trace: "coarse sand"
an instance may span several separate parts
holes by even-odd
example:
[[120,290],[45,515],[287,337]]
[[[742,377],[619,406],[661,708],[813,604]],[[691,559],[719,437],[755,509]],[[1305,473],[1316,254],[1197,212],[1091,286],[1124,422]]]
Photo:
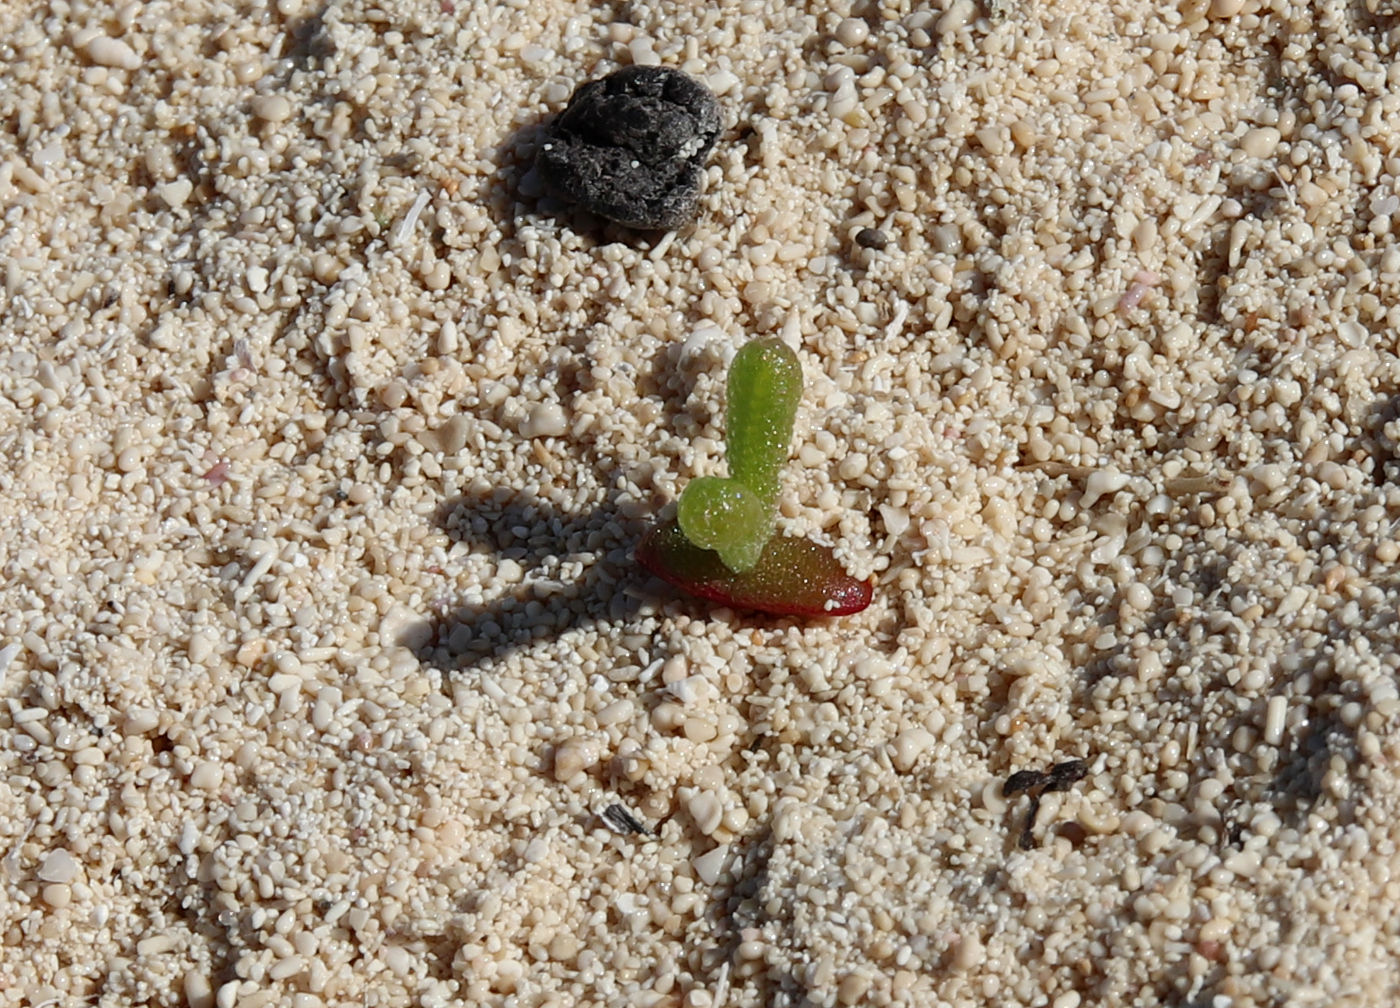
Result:
[[[1393,0],[833,0],[829,1],[299,0],[11,3],[0,6],[0,937],[0,1003],[33,1006],[885,1006],[1391,1006],[1400,1001],[1400,339],[1400,9]],[[798,350],[806,380],[779,527],[834,544],[854,574],[877,578],[875,604],[856,617],[805,623],[710,609],[637,570],[632,547],[692,476],[723,473],[724,367],[743,340],[776,333]],[[630,233],[551,197],[532,164],[544,127],[580,82],[633,63],[674,66],[709,84],[725,113],[693,225],[666,235]]]

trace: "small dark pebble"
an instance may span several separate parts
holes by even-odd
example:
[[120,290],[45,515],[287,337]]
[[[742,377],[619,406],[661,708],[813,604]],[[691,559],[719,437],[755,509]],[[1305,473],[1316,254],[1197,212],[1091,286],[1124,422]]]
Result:
[[633,65],[578,87],[564,110],[548,128],[536,160],[544,181],[558,194],[607,219],[641,230],[673,229],[689,222],[695,215],[702,169],[720,131],[721,115],[716,97],[702,84],[677,69]]
[[873,228],[863,228],[854,235],[855,243],[864,248],[875,250],[884,250],[888,244],[888,238],[884,232]]

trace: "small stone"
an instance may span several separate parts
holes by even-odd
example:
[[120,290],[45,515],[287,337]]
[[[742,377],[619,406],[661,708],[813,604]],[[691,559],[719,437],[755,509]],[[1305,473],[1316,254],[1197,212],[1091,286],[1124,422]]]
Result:
[[199,970],[192,970],[184,974],[183,983],[185,998],[191,1008],[211,1008],[214,1004],[213,988],[207,975]]
[[921,727],[902,731],[894,740],[892,757],[895,768],[902,773],[909,772],[923,753],[934,743],[935,739],[931,733]]
[[185,177],[171,182],[158,185],[155,190],[159,198],[171,209],[176,209],[184,205],[193,191],[193,182]]
[[867,22],[858,18],[846,18],[838,24],[835,33],[836,40],[844,46],[850,47],[860,45],[869,38],[869,28]]
[[1268,126],[1262,126],[1250,130],[1243,136],[1240,142],[1240,147],[1246,155],[1256,158],[1266,158],[1272,156],[1276,151],[1281,140],[1281,132],[1276,127]]
[[691,863],[697,877],[703,884],[713,885],[720,879],[724,866],[728,859],[729,851],[728,845],[722,845],[692,859]]
[[243,667],[250,668],[256,665],[261,659],[266,647],[265,642],[260,638],[254,638],[243,643],[235,653],[235,662]]
[[72,881],[76,876],[78,871],[78,865],[76,861],[68,851],[63,849],[55,849],[46,855],[38,870],[38,877],[45,882],[66,884]]
[[290,118],[293,110],[291,103],[286,97],[278,94],[271,95],[261,95],[254,98],[251,103],[251,109],[254,115],[263,120],[272,123],[280,123]]
[[465,414],[456,414],[443,423],[437,430],[437,448],[446,455],[455,455],[463,451],[467,444],[472,431],[472,417]]
[[221,765],[214,761],[201,761],[192,771],[189,778],[190,786],[198,790],[209,792],[216,791],[222,783],[223,777],[223,770]]
[[562,408],[558,403],[536,403],[530,410],[520,429],[521,435],[527,438],[548,437],[559,437],[568,432],[568,420]]
[[1085,482],[1085,488],[1079,504],[1081,509],[1088,509],[1102,497],[1110,496],[1128,484],[1129,476],[1113,468],[1100,468],[1090,473]]
[[159,714],[156,710],[149,708],[132,708],[126,712],[124,719],[124,730],[127,735],[137,736],[147,733],[155,729],[159,724]]
[[861,972],[852,972],[843,977],[838,986],[838,1002],[843,1005],[855,1005],[862,1002],[870,986],[870,979]]
[[141,59],[127,42],[121,39],[104,35],[96,35],[88,41],[85,48],[87,55],[96,65],[133,71],[141,65]]
[[578,953],[580,946],[578,939],[572,934],[562,929],[552,937],[548,946],[548,951],[551,958],[556,961],[565,962],[572,961]]
[[140,940],[136,944],[136,951],[139,956],[146,957],[160,955],[173,950],[178,943],[174,935],[168,934],[154,934]]
[[555,779],[560,782],[568,782],[581,773],[596,764],[599,758],[597,747],[591,740],[576,737],[566,740],[555,749],[553,765]]
[[953,947],[951,959],[951,964],[954,969],[961,972],[971,970],[981,965],[985,959],[985,948],[978,934],[970,933],[963,936]]
[[700,832],[708,836],[714,833],[722,823],[723,813],[723,802],[713,791],[706,789],[697,791],[688,801],[687,806],[691,816]]
[[719,105],[711,90],[679,70],[650,66],[632,66],[580,86],[548,130],[537,159],[540,174],[553,190],[596,214],[629,227],[647,230],[674,229],[694,219],[702,168],[718,136],[721,120]]
[[877,229],[869,228],[863,228],[854,235],[855,243],[864,248],[879,251],[885,249],[888,244],[888,238],[885,233]]

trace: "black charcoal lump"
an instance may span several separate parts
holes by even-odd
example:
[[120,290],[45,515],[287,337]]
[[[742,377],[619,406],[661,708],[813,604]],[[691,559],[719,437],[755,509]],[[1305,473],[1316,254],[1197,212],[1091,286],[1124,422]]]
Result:
[[553,190],[598,215],[638,230],[670,230],[687,223],[694,218],[702,169],[720,131],[721,115],[717,99],[705,86],[679,70],[662,67],[632,66],[579,86],[564,110],[549,127],[536,159],[543,179]]

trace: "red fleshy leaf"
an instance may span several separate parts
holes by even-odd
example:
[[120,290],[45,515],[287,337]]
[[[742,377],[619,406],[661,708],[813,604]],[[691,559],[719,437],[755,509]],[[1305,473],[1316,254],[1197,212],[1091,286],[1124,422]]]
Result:
[[730,606],[778,615],[821,617],[848,615],[864,610],[872,601],[873,580],[856,580],[845,571],[830,548],[805,539],[779,535],[769,541],[755,567],[737,574],[724,565],[717,553],[697,547],[684,536],[675,521],[657,523],[642,540],[636,550],[636,560],[651,573],[695,596]]

